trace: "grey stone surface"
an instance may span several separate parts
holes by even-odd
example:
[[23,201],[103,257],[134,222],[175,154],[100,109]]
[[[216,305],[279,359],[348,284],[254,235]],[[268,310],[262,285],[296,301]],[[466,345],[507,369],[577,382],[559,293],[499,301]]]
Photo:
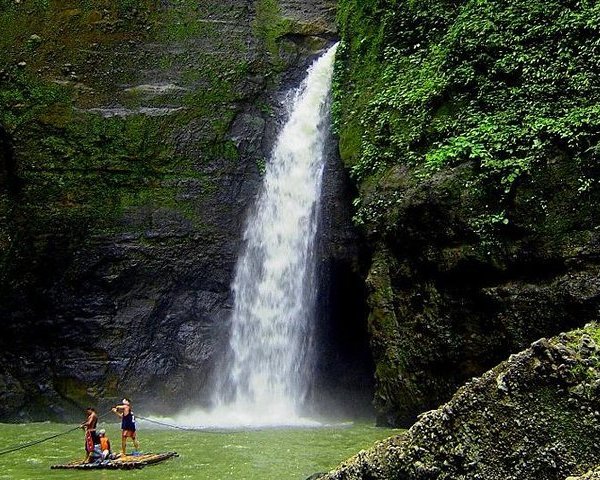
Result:
[[[524,351],[513,355],[506,361],[460,388],[448,403],[436,409],[421,414],[418,420],[406,433],[380,442],[370,449],[362,451],[331,472],[318,478],[322,480],[415,480],[419,479],[440,480],[563,480],[569,475],[583,472],[596,465],[600,448],[599,406],[597,393],[600,368],[598,352],[578,351],[578,345],[585,335],[598,339],[598,326],[593,324],[582,329],[548,340],[543,338]],[[588,475],[582,478],[596,478]]]

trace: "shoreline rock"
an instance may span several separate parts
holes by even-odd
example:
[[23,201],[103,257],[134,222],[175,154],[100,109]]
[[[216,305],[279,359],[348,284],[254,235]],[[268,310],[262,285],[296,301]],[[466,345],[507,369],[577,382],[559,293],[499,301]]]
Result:
[[[392,437],[342,463],[338,468],[318,478],[322,480],[459,480],[564,480],[567,476],[581,474],[597,464],[600,453],[600,404],[598,395],[600,388],[600,356],[598,350],[600,327],[595,324],[549,339],[542,338],[524,350],[460,388],[449,402],[435,410],[421,414],[418,421],[403,435]],[[598,473],[590,473],[581,478],[592,479]]]

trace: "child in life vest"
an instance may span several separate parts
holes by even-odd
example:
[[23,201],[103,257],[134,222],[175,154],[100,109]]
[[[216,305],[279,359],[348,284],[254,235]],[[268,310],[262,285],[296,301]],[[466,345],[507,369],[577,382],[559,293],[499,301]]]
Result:
[[110,440],[108,438],[104,429],[103,429],[98,432],[99,436],[100,444],[100,449],[102,456],[102,460],[106,460],[111,454]]

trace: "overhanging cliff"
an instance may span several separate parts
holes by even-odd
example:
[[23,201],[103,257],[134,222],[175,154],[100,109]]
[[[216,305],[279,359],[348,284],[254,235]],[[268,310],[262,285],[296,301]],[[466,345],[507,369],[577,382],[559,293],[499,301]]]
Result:
[[487,2],[435,0],[429,2],[365,0],[342,0],[338,8],[342,41],[338,59],[334,108],[342,158],[359,188],[355,220],[365,231],[372,253],[368,277],[371,342],[376,364],[376,404],[381,424],[409,424],[419,412],[440,405],[465,380],[484,371],[541,336],[551,335],[597,318],[600,306],[600,218],[597,206],[600,199],[598,144],[600,137],[600,74],[597,60],[600,11],[594,2],[546,1]]

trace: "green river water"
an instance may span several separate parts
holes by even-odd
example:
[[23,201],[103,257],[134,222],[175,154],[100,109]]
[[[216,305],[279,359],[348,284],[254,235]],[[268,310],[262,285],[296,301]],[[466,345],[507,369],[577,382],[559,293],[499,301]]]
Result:
[[[142,452],[157,452],[176,451],[181,456],[159,464],[132,471],[106,470],[83,471],[79,470],[50,470],[50,465],[67,462],[84,457],[82,432],[78,430],[41,444],[0,456],[0,480],[64,480],[96,479],[103,480],[174,480],[184,479],[207,480],[303,480],[315,472],[326,471],[360,450],[368,447],[376,441],[399,432],[399,430],[378,428],[365,423],[353,423],[330,427],[219,432],[208,432],[142,428],[139,434]],[[28,424],[0,424],[0,451],[12,446],[47,437],[68,430],[72,425],[49,423]],[[100,427],[106,429],[114,450],[118,451],[120,443],[119,424],[104,424]]]

